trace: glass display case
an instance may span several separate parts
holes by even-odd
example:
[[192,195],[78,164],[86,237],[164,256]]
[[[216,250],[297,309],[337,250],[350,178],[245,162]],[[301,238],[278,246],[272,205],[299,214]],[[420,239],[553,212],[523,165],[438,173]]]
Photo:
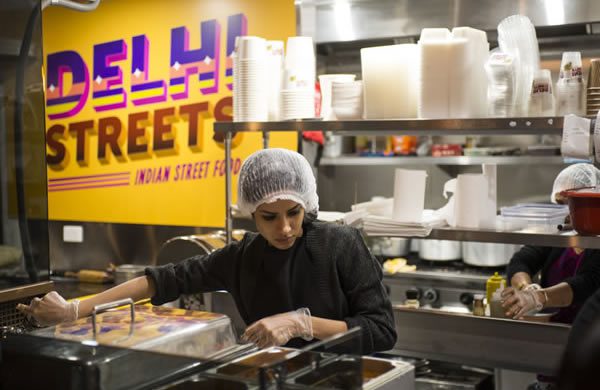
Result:
[[14,309],[15,302],[28,301],[31,296],[40,295],[50,290],[49,274],[48,220],[47,193],[48,189],[46,165],[45,121],[42,72],[43,57],[40,1],[26,0],[2,2],[0,6],[0,83],[0,305],[0,325],[20,325],[23,319]]
[[[217,359],[239,349],[230,319],[223,314],[148,305],[133,305],[133,301],[125,307],[118,307],[112,310],[94,312],[92,316],[33,331],[32,335],[50,338],[75,341],[90,345],[110,346],[157,352],[206,360]],[[107,309],[124,303],[121,301],[104,307]]]

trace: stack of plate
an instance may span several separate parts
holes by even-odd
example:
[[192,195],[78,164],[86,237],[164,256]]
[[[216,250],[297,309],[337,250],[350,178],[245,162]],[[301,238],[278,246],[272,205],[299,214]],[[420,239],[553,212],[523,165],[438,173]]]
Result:
[[362,81],[332,81],[332,109],[333,113],[338,120],[361,119],[363,116],[363,85]]
[[280,115],[283,120],[310,118],[315,117],[315,77],[316,61],[314,53],[313,42],[311,37],[297,37],[288,37],[285,59],[281,95]]

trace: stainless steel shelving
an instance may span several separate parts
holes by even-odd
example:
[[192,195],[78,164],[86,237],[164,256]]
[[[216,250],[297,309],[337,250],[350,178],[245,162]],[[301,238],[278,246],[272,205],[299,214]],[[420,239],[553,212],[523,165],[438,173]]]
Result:
[[509,165],[539,165],[564,164],[564,159],[560,156],[460,156],[434,157],[429,156],[425,157],[410,156],[404,157],[378,157],[346,155],[332,158],[324,157],[320,159],[319,166],[386,166],[409,165],[473,165],[486,164]]
[[521,135],[562,134],[563,117],[524,117],[519,118],[443,119],[409,119],[387,120],[354,120],[344,121],[300,120],[264,122],[215,122],[214,127],[215,132],[248,132],[259,131],[263,132],[274,131],[330,131],[339,135],[483,135]]
[[458,314],[434,310],[421,309],[417,310],[394,306],[394,317],[398,336],[394,350],[395,354],[435,359],[479,366],[500,368],[537,373],[553,374],[559,365],[569,333],[570,327],[562,324],[541,323]]
[[427,238],[436,239],[466,241],[518,244],[523,244],[541,246],[590,248],[600,249],[600,237],[596,236],[584,236],[578,235],[573,231],[565,232],[561,234],[555,233],[540,233],[514,232],[487,230],[468,229],[462,228],[458,229],[449,227],[433,229],[431,233]]
[[[325,121],[312,119],[304,120],[265,122],[214,122],[214,131],[225,135],[225,153],[227,162],[231,152],[231,136],[237,132],[263,132],[264,147],[268,147],[268,136],[270,131],[330,131],[338,135],[514,135],[562,134],[563,117],[524,117],[520,118],[433,119],[365,120],[337,121]],[[576,246],[586,248],[600,248],[600,237],[582,236],[571,234],[547,234],[465,229],[439,228],[432,231],[428,238],[449,240],[523,244],[562,247]],[[460,156],[462,157],[390,158],[349,158],[325,159],[324,165],[355,165],[412,163],[462,165],[479,164],[485,162],[503,164],[558,164],[562,162],[562,158],[555,156],[498,156],[488,157]],[[226,222],[227,240],[231,243],[231,228],[232,224],[231,207],[231,179],[230,170],[226,168]],[[595,118],[590,117],[592,121],[591,129],[594,127]]]

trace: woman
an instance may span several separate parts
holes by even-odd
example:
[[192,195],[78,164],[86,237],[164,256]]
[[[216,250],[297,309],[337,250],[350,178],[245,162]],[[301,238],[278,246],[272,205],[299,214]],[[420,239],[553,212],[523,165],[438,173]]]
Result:
[[[525,246],[514,255],[508,266],[507,272],[511,286],[502,292],[503,306],[506,311],[506,315],[513,318],[520,318],[527,314],[538,312],[545,308],[559,308],[551,318],[552,322],[571,323],[583,303],[590,296],[600,287],[600,250],[573,248],[561,248]],[[567,189],[597,186],[600,182],[600,171],[591,164],[582,163],[570,166],[561,171],[554,182],[551,200],[555,203],[564,203],[565,199],[561,199],[560,192]],[[532,283],[532,277],[541,271],[541,285]]]
[[146,275],[113,288],[86,300],[68,303],[53,291],[42,299],[34,299],[29,306],[21,304],[18,309],[46,325],[88,316],[95,305],[129,297],[135,300],[150,298],[152,303],[158,305],[174,300],[181,294],[226,290],[232,294],[242,318],[249,326],[242,337],[262,347],[273,345],[301,346],[314,339],[323,339],[357,326],[362,327],[362,354],[393,348],[396,338],[391,304],[382,284],[382,269],[369,252],[359,232],[353,228],[315,221],[318,209],[318,200],[314,175],[306,159],[298,153],[283,149],[269,149],[256,152],[245,161],[240,172],[238,187],[238,205],[241,210],[252,215],[259,233],[247,233],[243,240],[229,245],[208,255],[192,257],[179,263],[146,269]]
[[[551,316],[550,321],[571,324],[583,304],[600,286],[600,251],[595,249],[567,248],[524,246],[510,261],[507,271],[511,286],[502,292],[502,304],[508,317],[518,319],[528,314],[533,314],[547,308],[557,308],[556,312]],[[560,196],[561,191],[569,189],[595,186],[600,184],[600,171],[591,164],[580,163],[570,166],[561,171],[554,182],[551,200],[555,203],[564,203],[565,199]],[[555,389],[555,378],[538,375],[537,382],[529,386],[528,390],[542,390]],[[540,284],[532,283],[532,279],[540,271]]]

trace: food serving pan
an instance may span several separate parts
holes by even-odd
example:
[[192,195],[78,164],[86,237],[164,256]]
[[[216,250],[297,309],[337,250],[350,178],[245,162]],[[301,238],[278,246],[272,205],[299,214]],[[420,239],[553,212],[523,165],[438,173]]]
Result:
[[[400,361],[394,361],[372,357],[363,357],[357,363],[362,365],[361,371],[362,373],[362,388],[367,390],[372,389],[384,390],[401,389],[414,389],[414,367],[410,364]],[[316,388],[341,389],[348,388],[348,381],[353,379],[350,377],[341,375],[345,372],[352,372],[357,362],[353,359],[348,359],[342,356],[332,361],[331,361],[319,368],[300,375],[295,378],[294,383],[302,385],[310,388]]]
[[559,194],[568,199],[569,212],[573,228],[581,235],[600,235],[600,187],[588,187],[563,191]]

